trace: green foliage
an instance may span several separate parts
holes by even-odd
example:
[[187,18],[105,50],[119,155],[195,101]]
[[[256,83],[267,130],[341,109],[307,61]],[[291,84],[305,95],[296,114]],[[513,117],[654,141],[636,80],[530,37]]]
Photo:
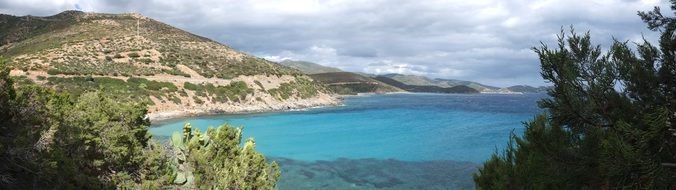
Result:
[[172,75],[187,77],[191,77],[192,76],[176,68],[171,68],[173,69],[163,69],[162,71],[165,73]]
[[82,60],[73,58],[68,58],[66,62],[54,62],[50,64],[54,67],[48,70],[48,74],[53,75],[59,74],[70,75],[110,75],[115,74],[127,76],[137,75],[138,76],[148,76],[158,74],[162,72],[162,70],[157,68],[136,66],[132,64],[122,63],[117,63],[109,61],[94,64],[86,60]]
[[268,164],[263,156],[254,150],[255,143],[251,140],[247,141],[242,149],[240,147],[241,129],[232,127],[225,125],[215,129],[209,128],[207,134],[203,134],[197,129],[193,130],[191,124],[184,124],[183,133],[175,132],[171,137],[174,161],[174,184],[189,188],[208,189],[273,189],[279,174],[279,169],[276,163]]
[[245,82],[241,81],[232,81],[229,85],[223,86],[216,86],[210,83],[204,84],[194,84],[187,82],[184,83],[184,88],[187,90],[191,90],[196,92],[196,95],[204,97],[209,96],[215,101],[220,102],[234,101],[238,102],[245,99],[247,95],[253,93],[253,89],[248,88],[248,86]]
[[178,91],[177,87],[171,83],[167,82],[163,82],[153,81],[142,78],[131,77],[126,80],[104,77],[98,77],[94,78],[90,77],[72,77],[68,78],[54,77],[47,78],[48,84],[53,86],[58,90],[68,92],[74,95],[80,95],[86,92],[101,90],[107,92],[103,95],[124,102],[143,102],[147,104],[151,104],[154,103],[150,100],[150,96],[165,98],[174,102],[181,102],[173,94]]
[[293,96],[303,98],[303,99],[312,97],[316,96],[321,89],[321,87],[316,83],[303,77],[295,77],[295,80],[287,83],[283,83],[277,88],[267,90],[270,94],[280,100],[284,100],[288,99]]
[[[674,60],[676,19],[662,16],[657,7],[653,12],[643,12],[639,14],[652,30],[661,30],[660,47],[655,47],[646,41],[637,45],[636,53],[624,42],[615,41],[608,52],[604,53],[599,46],[592,46],[589,34],[581,36],[573,33],[567,39],[562,31],[557,48],[550,49],[547,45],[534,49],[540,58],[543,78],[553,83],[555,87],[547,92],[552,98],[541,100],[538,105],[547,110],[547,115],[541,115],[527,125],[523,137],[512,136],[510,144],[502,155],[495,154],[474,177],[478,189],[676,189],[676,127],[672,124],[676,123],[676,58]],[[676,11],[676,1],[672,1],[672,8]]]
[[359,93],[366,93],[375,92],[379,91],[380,87],[382,87],[381,85],[368,83],[350,83],[346,84],[338,84],[328,85],[328,88],[333,92],[338,94],[347,95],[355,95]]
[[402,90],[369,77],[363,76],[358,74],[347,72],[332,72],[328,73],[322,73],[309,75],[313,80],[318,81],[327,85],[328,89],[337,94],[355,95],[359,93],[387,92],[394,92]]
[[131,58],[137,58],[141,56],[136,52],[131,52],[133,53],[129,53],[128,56]]
[[3,163],[0,167],[0,183],[3,188],[18,189],[48,188],[63,189],[101,189],[126,188],[155,187],[168,184],[170,173],[169,166],[158,145],[151,141],[147,129],[149,122],[145,117],[146,111],[143,105],[137,104],[118,103],[97,93],[86,93],[78,97],[73,98],[66,94],[59,94],[45,88],[31,85],[22,86],[15,91],[5,69],[4,64],[0,64],[0,95],[1,113],[0,128],[3,132],[0,136],[0,159]]
[[173,92],[177,91],[177,87],[173,84],[169,82],[164,82],[152,81],[142,78],[130,77],[127,81],[128,83],[137,84],[144,84],[146,85],[146,89],[156,91],[163,90],[171,92]]
[[[176,159],[177,170],[175,183],[190,187],[193,186],[198,189],[274,189],[276,182],[280,175],[279,166],[274,162],[268,163],[263,155],[255,151],[255,143],[253,139],[248,139],[241,148],[240,146],[241,142],[242,129],[232,127],[226,124],[216,128],[209,128],[205,134],[200,133],[200,131],[192,128],[191,124],[185,124],[183,136],[177,133],[172,136],[172,139],[176,156],[183,155],[187,155],[187,161],[185,162],[180,159]],[[193,168],[192,172],[186,168]],[[190,180],[194,178],[194,182]]]

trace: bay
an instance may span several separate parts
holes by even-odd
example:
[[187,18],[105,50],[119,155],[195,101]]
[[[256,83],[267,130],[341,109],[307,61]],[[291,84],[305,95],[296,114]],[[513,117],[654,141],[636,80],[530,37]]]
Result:
[[153,125],[150,131],[156,138],[165,139],[174,131],[180,131],[183,125],[188,122],[203,131],[210,126],[219,126],[224,123],[236,126],[244,126],[244,138],[255,138],[257,149],[270,158],[281,163],[283,175],[278,185],[280,189],[411,189],[458,189],[473,188],[471,175],[481,163],[497,150],[501,150],[507,143],[511,133],[521,134],[524,128],[522,123],[531,119],[542,110],[537,107],[536,101],[547,96],[543,94],[416,94],[393,94],[345,97],[343,106],[320,108],[296,111],[269,113],[224,115],[186,118],[166,121]]

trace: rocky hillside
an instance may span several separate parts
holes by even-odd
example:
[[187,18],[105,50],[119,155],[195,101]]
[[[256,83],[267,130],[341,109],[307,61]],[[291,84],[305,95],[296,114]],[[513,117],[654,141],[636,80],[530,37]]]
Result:
[[334,104],[335,100],[327,94],[324,86],[298,71],[236,50],[214,41],[192,34],[138,14],[108,14],[67,11],[56,15],[45,17],[0,15],[0,55],[7,59],[12,70],[11,74],[27,82],[33,82],[76,94],[93,90],[102,90],[105,94],[124,101],[141,101],[149,104],[151,116],[182,115],[190,113],[250,111],[257,111]]
[[501,88],[481,84],[476,82],[450,79],[432,79],[422,76],[413,75],[393,74],[387,74],[385,75],[379,75],[382,77],[386,77],[397,81],[407,85],[424,86],[435,86],[439,87],[446,88],[462,85],[472,88],[480,92],[491,92],[497,90]]
[[308,75],[317,81],[326,84],[332,92],[343,95],[356,95],[360,93],[377,93],[398,92],[405,91],[398,88],[376,80],[369,76],[357,73],[347,72],[341,70],[337,68],[324,66],[319,64],[305,61],[299,61],[285,60],[279,63],[281,64],[297,70]]
[[463,85],[458,85],[451,87],[442,87],[430,85],[410,85],[403,83],[391,78],[383,76],[379,76],[374,78],[375,79],[382,82],[387,84],[404,90],[410,92],[438,93],[479,93],[481,92],[473,88]]
[[514,85],[516,86],[512,86],[505,88],[512,92],[527,93],[543,93],[548,92],[546,91],[552,87],[541,86],[537,87],[535,87],[527,85]]
[[296,69],[306,74],[315,74],[324,73],[339,72],[343,72],[343,71],[337,68],[325,66],[318,64],[310,62],[302,61],[284,60],[279,63],[281,64],[295,69]]
[[309,75],[314,79],[321,82],[325,83],[332,91],[339,94],[350,95],[355,95],[359,93],[377,93],[396,92],[400,92],[405,91],[401,89],[387,84],[372,78],[349,72],[332,72],[328,73],[322,73]]

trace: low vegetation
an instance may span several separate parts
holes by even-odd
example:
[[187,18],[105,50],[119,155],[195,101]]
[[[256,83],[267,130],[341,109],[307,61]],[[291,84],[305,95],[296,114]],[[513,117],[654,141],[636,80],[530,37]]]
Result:
[[[185,130],[184,135],[173,141],[173,148],[164,148],[152,139],[147,130],[150,123],[146,116],[146,107],[140,103],[122,103],[109,98],[107,94],[116,93],[113,89],[123,86],[139,85],[138,89],[157,90],[177,90],[173,85],[134,78],[127,81],[107,78],[86,78],[68,79],[68,85],[89,85],[107,89],[105,94],[98,92],[76,92],[80,95],[56,92],[50,89],[34,85],[21,85],[15,89],[14,82],[4,64],[0,59],[0,132],[0,182],[0,186],[5,189],[273,189],[280,172],[276,163],[269,164],[261,154],[255,151],[255,143],[251,138],[240,148],[241,130],[225,125],[215,129],[209,129],[204,135],[196,130]],[[189,184],[186,173],[194,179]]]
[[303,99],[312,97],[316,96],[321,89],[322,89],[320,85],[306,78],[302,77],[296,77],[294,81],[281,84],[278,88],[270,89],[267,91],[273,96],[280,100],[284,100],[288,99],[292,97],[303,98]]
[[339,94],[355,95],[359,93],[389,92],[393,92],[402,91],[402,90],[366,76],[348,72],[331,72],[327,73],[322,73],[309,75],[315,80],[327,84],[328,88],[333,92]]
[[229,101],[239,102],[246,99],[247,95],[253,93],[253,89],[249,88],[245,82],[241,81],[235,81],[237,82],[232,82],[228,85],[224,86],[216,86],[210,83],[204,84],[194,84],[187,82],[184,83],[184,88],[187,90],[195,91],[198,96],[205,97],[211,97],[211,100],[215,102],[221,102],[221,103]]
[[168,100],[181,102],[177,97],[178,88],[170,82],[160,82],[147,80],[147,79],[131,77],[125,81],[126,80],[106,77],[71,77],[67,78],[57,77],[49,77],[47,85],[54,86],[59,91],[64,92],[68,92],[76,96],[78,96],[87,92],[98,91],[106,92],[104,96],[123,102],[141,102],[146,104],[153,105],[153,101],[151,101],[150,96],[152,96],[162,101]]
[[374,78],[379,81],[398,88],[411,92],[415,92],[438,93],[479,93],[479,91],[473,88],[463,85],[459,85],[451,87],[443,87],[427,85],[408,85],[391,78],[383,76],[379,76]]

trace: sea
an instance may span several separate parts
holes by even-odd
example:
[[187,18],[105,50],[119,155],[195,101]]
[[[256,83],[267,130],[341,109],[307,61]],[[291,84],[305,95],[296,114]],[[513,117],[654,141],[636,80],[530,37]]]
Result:
[[166,139],[175,131],[181,131],[183,124],[188,123],[204,132],[209,127],[217,127],[225,123],[237,127],[243,127],[243,139],[254,138],[257,150],[263,153],[269,160],[278,162],[283,170],[277,186],[280,190],[311,189],[475,189],[472,176],[492,154],[501,152],[508,143],[510,134],[522,135],[525,123],[544,111],[537,106],[537,100],[547,98],[547,94],[453,94],[397,93],[387,94],[343,97],[342,106],[306,109],[292,111],[265,113],[218,115],[175,119],[154,123],[149,130],[156,139]]

